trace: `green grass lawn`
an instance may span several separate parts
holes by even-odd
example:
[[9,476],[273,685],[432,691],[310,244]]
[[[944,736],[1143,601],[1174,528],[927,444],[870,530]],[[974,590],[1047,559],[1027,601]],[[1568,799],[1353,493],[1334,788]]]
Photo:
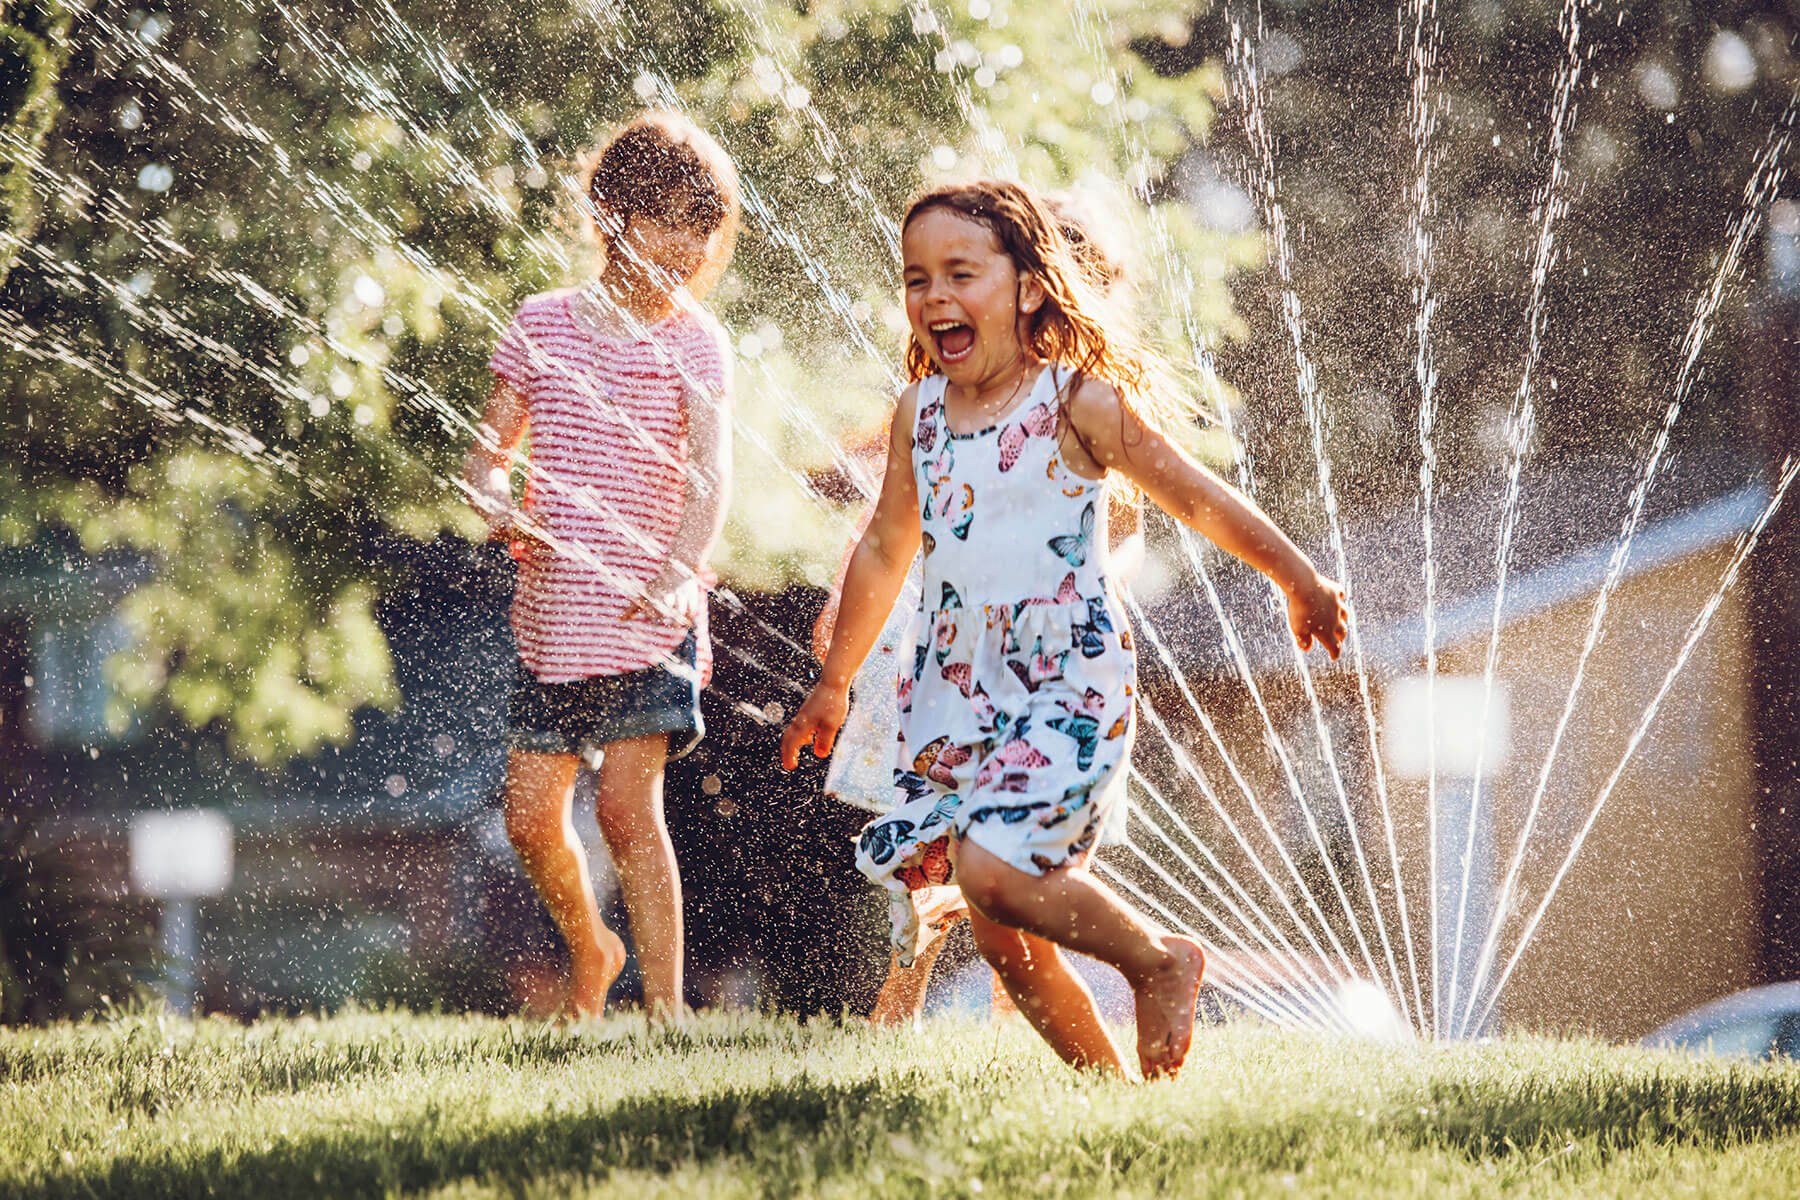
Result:
[[876,1196],[1247,1195],[1791,1196],[1800,1194],[1800,1066],[1717,1063],[1583,1043],[1524,1041],[1420,1050],[1288,1035],[1244,1025],[1202,1030],[1182,1079],[1146,1088],[1081,1077],[1061,1068],[1022,1025],[940,1020],[908,1032],[743,1015],[710,1015],[670,1030],[627,1019],[571,1029],[484,1019],[383,1014],[238,1025],[141,1018],[0,1034],[0,1196],[610,1196]]

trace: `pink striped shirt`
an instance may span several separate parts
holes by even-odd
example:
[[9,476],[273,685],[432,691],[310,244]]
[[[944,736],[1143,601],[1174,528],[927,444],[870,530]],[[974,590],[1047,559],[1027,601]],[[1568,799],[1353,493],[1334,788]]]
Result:
[[[687,629],[653,619],[620,619],[641,588],[664,567],[684,510],[688,459],[686,407],[692,398],[730,406],[730,346],[719,324],[697,310],[683,309],[647,329],[642,337],[602,335],[573,315],[570,289],[528,297],[503,335],[489,367],[526,399],[531,465],[524,508],[559,542],[575,548],[562,554],[529,539],[514,547],[521,565],[510,617],[521,660],[541,682],[552,683],[637,670],[662,662],[684,639]],[[694,628],[702,680],[709,678],[712,659],[704,605]]]

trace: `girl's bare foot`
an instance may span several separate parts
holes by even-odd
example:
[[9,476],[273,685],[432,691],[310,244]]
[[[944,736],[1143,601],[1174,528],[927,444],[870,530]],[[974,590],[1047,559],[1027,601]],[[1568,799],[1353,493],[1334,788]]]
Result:
[[651,1026],[669,1026],[682,1024],[694,1016],[693,1010],[684,1003],[672,1004],[663,1001],[659,1001],[646,1006],[645,1013]]
[[626,956],[623,941],[610,930],[602,928],[598,933],[598,954],[589,953],[577,956],[571,967],[569,986],[565,1007],[567,1015],[574,1018],[596,1018],[604,1016],[608,991],[623,969]]
[[1198,990],[1204,973],[1205,955],[1198,943],[1182,935],[1166,934],[1160,940],[1169,957],[1163,967],[1133,984],[1140,1065],[1145,1080],[1175,1077],[1187,1056],[1192,1037]]

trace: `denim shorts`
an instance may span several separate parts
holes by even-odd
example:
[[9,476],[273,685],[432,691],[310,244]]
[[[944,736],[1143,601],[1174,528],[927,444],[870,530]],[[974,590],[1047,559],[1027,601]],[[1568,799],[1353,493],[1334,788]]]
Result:
[[594,760],[607,743],[664,732],[670,734],[670,760],[689,754],[705,731],[699,704],[700,683],[697,670],[695,638],[692,631],[671,656],[686,668],[674,671],[666,663],[616,675],[600,675],[567,682],[543,683],[520,662],[517,667],[507,715],[507,743],[512,749],[545,754],[579,754]]

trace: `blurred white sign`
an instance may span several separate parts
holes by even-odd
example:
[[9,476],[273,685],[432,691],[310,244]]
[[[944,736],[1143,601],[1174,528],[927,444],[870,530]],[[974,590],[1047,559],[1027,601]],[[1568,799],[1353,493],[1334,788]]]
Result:
[[1438,675],[1433,679],[1421,674],[1393,680],[1384,693],[1383,752],[1389,772],[1402,778],[1425,779],[1433,769],[1432,750],[1435,743],[1435,770],[1440,777],[1467,778],[1474,776],[1478,756],[1484,776],[1493,773],[1504,764],[1510,752],[1510,693],[1504,681],[1495,680],[1483,725],[1485,683],[1481,676]]
[[204,897],[222,894],[230,885],[233,868],[233,829],[227,816],[215,810],[193,809],[170,811],[143,811],[133,815],[129,831],[130,871],[133,886],[140,894],[160,898]]

